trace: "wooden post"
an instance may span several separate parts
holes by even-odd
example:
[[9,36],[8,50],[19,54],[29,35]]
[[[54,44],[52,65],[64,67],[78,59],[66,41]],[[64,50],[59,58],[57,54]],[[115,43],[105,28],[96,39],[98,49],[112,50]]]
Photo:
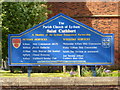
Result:
[[6,71],[7,67],[6,61],[2,61],[4,62],[4,68]]
[[63,71],[65,74],[66,70],[66,66],[63,66]]
[[80,65],[76,66],[78,67],[78,76],[80,77],[81,76],[81,72]]
[[1,69],[5,68],[3,66],[3,59],[1,59]]

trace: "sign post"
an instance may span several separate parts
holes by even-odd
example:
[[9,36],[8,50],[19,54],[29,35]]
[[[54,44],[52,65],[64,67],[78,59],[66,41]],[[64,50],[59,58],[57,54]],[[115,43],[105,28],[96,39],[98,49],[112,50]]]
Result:
[[28,66],[28,77],[31,77],[32,67],[30,66]]
[[114,64],[114,35],[112,34],[104,34],[72,18],[61,13],[57,15],[23,32],[19,34],[9,34],[8,39],[8,62],[9,66],[58,66],[74,66],[81,65],[79,66],[86,65],[110,65]]
[[92,75],[96,77],[97,75],[96,71],[96,67],[95,66],[91,66],[92,74]]

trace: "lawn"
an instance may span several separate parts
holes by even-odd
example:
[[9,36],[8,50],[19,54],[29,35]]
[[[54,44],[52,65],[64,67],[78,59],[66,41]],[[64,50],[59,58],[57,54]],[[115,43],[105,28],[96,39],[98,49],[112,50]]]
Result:
[[[75,76],[73,77],[78,77],[78,73],[76,72],[74,73],[76,74],[71,76],[69,72],[65,72],[67,73],[31,73],[31,77],[70,77]],[[19,72],[11,73],[9,72],[11,71],[0,70],[0,77],[28,77],[28,74],[26,73]],[[118,70],[113,70],[109,73],[105,73],[99,77],[120,77],[120,71]],[[86,72],[84,75],[84,77],[91,77],[92,75],[92,73],[90,72]]]
[[[68,73],[31,73],[31,77],[70,77],[70,74]],[[0,70],[0,77],[27,77],[28,75],[28,73],[24,73],[18,72],[14,73],[10,73],[10,71],[6,71]]]

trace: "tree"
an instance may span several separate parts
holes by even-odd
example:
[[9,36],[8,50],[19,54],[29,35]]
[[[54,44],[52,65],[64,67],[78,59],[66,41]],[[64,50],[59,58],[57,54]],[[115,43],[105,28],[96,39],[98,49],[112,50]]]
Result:
[[26,30],[27,29],[28,29],[46,20],[47,18],[47,14],[52,12],[48,10],[47,9],[47,3],[43,2],[3,2],[2,5],[2,57],[4,60],[7,56],[8,50],[7,51],[8,44],[7,42],[8,38],[8,34],[18,34]]

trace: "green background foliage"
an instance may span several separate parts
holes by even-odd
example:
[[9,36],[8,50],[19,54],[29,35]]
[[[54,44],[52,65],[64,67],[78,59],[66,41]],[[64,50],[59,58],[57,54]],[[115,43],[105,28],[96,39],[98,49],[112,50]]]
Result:
[[18,34],[26,30],[27,29],[28,29],[46,20],[47,18],[47,14],[52,12],[47,9],[48,8],[47,3],[43,2],[3,2],[2,5],[2,57],[4,60],[7,56],[7,52],[8,52],[7,48],[8,43],[7,42],[8,38],[8,34]]

